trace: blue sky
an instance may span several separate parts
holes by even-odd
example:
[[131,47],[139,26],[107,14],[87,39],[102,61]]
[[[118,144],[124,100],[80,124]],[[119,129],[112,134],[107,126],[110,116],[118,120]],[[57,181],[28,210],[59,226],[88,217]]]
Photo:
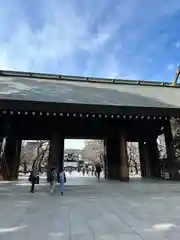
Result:
[[180,0],[174,0],[97,0],[7,0],[1,0],[0,3],[0,68],[29,71],[48,72],[79,75],[85,75],[107,77],[120,77],[132,79],[142,79],[171,81],[179,61],[180,47]]
[[179,64],[180,48],[180,0],[153,0],[149,1],[145,0],[0,0],[0,68],[5,69],[29,71],[46,72],[63,74],[82,75],[105,77],[113,77],[131,79],[143,79],[152,80],[171,81]]

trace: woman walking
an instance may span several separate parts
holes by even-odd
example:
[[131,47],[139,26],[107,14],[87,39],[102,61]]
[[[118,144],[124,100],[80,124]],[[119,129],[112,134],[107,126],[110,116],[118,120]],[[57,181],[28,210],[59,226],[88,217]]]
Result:
[[55,189],[57,180],[57,172],[56,168],[52,168],[52,179],[51,192],[53,195],[55,193]]
[[60,179],[60,190],[62,196],[64,193],[64,185],[66,182],[66,176],[64,170],[62,170],[59,175]]

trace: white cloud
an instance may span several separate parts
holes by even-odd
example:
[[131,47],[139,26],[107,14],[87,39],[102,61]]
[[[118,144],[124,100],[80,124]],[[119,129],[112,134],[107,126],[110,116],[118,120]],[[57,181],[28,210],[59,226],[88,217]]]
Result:
[[[130,23],[134,21],[134,16],[142,18],[145,17],[144,25],[139,27],[137,32],[131,31],[127,27],[127,36],[132,39],[134,34],[134,39],[137,40],[136,36],[142,37],[145,31],[154,26],[153,24],[164,16],[175,13],[180,8],[180,4],[178,0],[171,1],[167,0],[165,5],[162,0],[159,1],[155,10],[153,4],[149,6],[147,15],[141,8],[142,0],[133,1],[129,0],[125,1],[119,1],[117,7],[107,0],[91,1],[85,1],[84,10],[78,9],[74,1],[53,1],[50,5],[48,0],[44,0],[41,7],[42,23],[40,28],[35,30],[30,23],[32,20],[27,17],[23,11],[20,4],[25,1],[18,1],[19,4],[14,5],[12,0],[12,4],[4,5],[0,4],[0,27],[1,31],[0,36],[0,69],[22,70],[43,72],[52,71],[63,73],[73,74],[73,72],[80,74],[86,73],[88,76],[92,71],[92,66],[96,65],[98,75],[109,77],[115,77],[123,75],[132,76],[132,74],[124,73],[124,69],[128,67],[116,57],[116,53],[121,48],[123,52],[122,42],[123,36],[119,34],[114,45],[119,46],[110,51],[106,48],[106,44],[114,37],[116,33]],[[77,69],[77,61],[84,50],[87,54],[85,63],[84,69]],[[104,56],[97,62],[97,54]],[[180,46],[180,42],[176,42],[176,47]],[[108,14],[108,18],[104,17],[103,22],[101,18]],[[31,16],[36,23],[36,16]],[[91,31],[94,24],[96,31]]]
[[173,45],[177,48],[180,48],[180,41],[178,41]]
[[[50,8],[50,6],[43,8],[45,19],[43,27],[39,31],[34,31],[28,23],[27,19],[22,17],[21,21],[17,22],[16,30],[8,41],[2,41],[0,38],[0,49],[1,53],[0,60],[0,67],[5,69],[20,70],[18,69],[27,70],[46,71],[47,62],[55,62],[64,61],[63,65],[67,65],[67,59],[70,58],[76,61],[75,56],[79,51],[84,50],[91,53],[98,51],[100,47],[107,42],[117,28],[114,24],[110,25],[110,24],[100,26],[96,34],[92,35],[90,31],[90,24],[91,22],[88,17],[82,16],[78,14],[71,4],[60,5],[53,4]],[[10,16],[12,22],[14,16]]]
[[173,70],[174,68],[174,64],[168,64],[167,67],[168,70]]
[[[71,73],[76,67],[76,63],[78,55],[81,51],[86,51],[90,59],[90,55],[98,53],[114,35],[121,26],[130,19],[136,4],[131,4],[130,8],[128,4],[122,3],[117,6],[113,12],[109,8],[110,21],[97,21],[107,10],[109,2],[108,0],[100,1],[98,10],[93,8],[87,11],[87,14],[79,14],[79,11],[71,1],[65,3],[63,2],[55,1],[50,5],[48,1],[44,1],[44,5],[42,7],[44,22],[41,28],[35,31],[30,24],[31,19],[27,18],[22,10],[20,5],[15,7],[16,14],[13,14],[12,6],[10,12],[6,7],[6,15],[0,18],[3,31],[9,27],[9,22],[13,23],[15,21],[14,16],[17,17],[15,28],[8,40],[3,40],[3,34],[0,35],[0,68],[4,69],[47,72],[47,68],[51,65],[53,69],[58,69],[59,73]],[[101,71],[101,75],[106,76],[113,76],[118,75],[118,64],[114,57],[112,66],[107,68],[107,61],[105,56],[105,60],[101,63],[104,67]],[[92,34],[92,23],[96,25],[96,32]],[[119,46],[121,46],[120,40],[118,40]],[[116,53],[115,52],[110,54],[112,55]],[[84,72],[83,70],[80,74]]]
[[[58,10],[54,10],[51,20],[47,16],[46,22],[42,29],[34,33],[30,26],[25,22],[18,25],[17,30],[8,42],[1,42],[0,48],[5,51],[1,57],[0,62],[4,63],[5,66],[9,65],[9,68],[13,69],[17,69],[19,68],[27,70],[34,68],[38,68],[42,72],[48,61],[56,60],[56,61],[60,60],[69,56],[69,55],[73,57],[74,53],[78,51],[81,47],[84,40],[87,34],[87,24],[71,10],[64,12],[62,8],[59,12],[59,20],[58,17]],[[71,20],[68,20],[69,16],[71,16]],[[75,31],[71,30],[75,28]]]
[[[65,1],[54,0],[50,2],[49,0],[43,0],[43,5],[40,7],[42,16],[41,28],[35,30],[30,23],[32,20],[27,17],[23,11],[20,4],[27,1],[17,1],[14,5],[14,0],[10,0],[0,4],[0,68],[5,69],[31,71],[44,72],[51,71],[62,74],[75,74],[95,75],[103,77],[131,79],[139,79],[143,74],[143,67],[140,65],[140,75],[137,68],[138,75],[131,70],[134,66],[129,66],[129,62],[124,63],[119,57],[123,55],[124,45],[128,44],[123,42],[124,37],[136,44],[143,37],[147,35],[148,31],[154,29],[154,27],[160,20],[168,15],[172,15],[180,9],[180,0],[166,0],[166,4],[163,0],[153,0],[145,5],[143,0],[135,0],[117,1],[118,5],[115,7],[113,1],[109,0],[83,0],[85,6],[81,9],[77,9],[76,4],[79,0]],[[143,50],[154,53],[159,46],[154,39],[150,39],[150,44],[145,44],[145,50],[143,46],[138,56],[142,57]],[[85,142],[81,141],[77,142],[74,140],[70,141],[68,140],[65,147],[83,148]],[[83,68],[78,70],[77,62],[83,51],[87,54]],[[112,49],[108,50],[106,46],[114,37],[117,33],[120,30]],[[167,70],[173,70],[175,65],[169,64]],[[180,49],[180,41],[177,41],[174,46]],[[37,16],[31,15],[35,23]],[[132,23],[134,23],[134,28],[128,28]],[[137,56],[132,55],[128,58],[136,58]],[[94,25],[97,31],[91,30]],[[131,44],[127,46],[131,51]],[[154,60],[149,58],[149,63]],[[151,50],[152,42],[154,48]],[[126,29],[125,33],[121,29]],[[100,19],[104,16],[104,20]]]

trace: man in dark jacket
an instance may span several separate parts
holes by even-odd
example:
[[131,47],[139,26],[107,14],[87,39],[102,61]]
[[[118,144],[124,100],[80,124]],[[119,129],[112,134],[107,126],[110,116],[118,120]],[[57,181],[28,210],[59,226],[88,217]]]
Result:
[[101,167],[100,163],[96,163],[95,168],[96,166],[96,175],[99,181],[100,178],[101,168]]
[[33,168],[30,174],[29,179],[29,180],[31,183],[31,193],[34,193],[35,184],[37,183],[38,177],[38,170],[34,168],[34,170]]

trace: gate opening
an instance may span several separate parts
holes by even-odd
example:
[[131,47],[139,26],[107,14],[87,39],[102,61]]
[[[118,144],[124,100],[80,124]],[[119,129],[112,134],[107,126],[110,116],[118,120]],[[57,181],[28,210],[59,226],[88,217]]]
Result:
[[104,178],[104,142],[103,140],[81,139],[82,140],[76,139],[67,139],[65,140],[64,159],[64,167],[67,173],[68,171],[70,175],[77,176],[95,176],[95,169],[96,163],[100,165],[102,170],[101,174]]
[[132,177],[141,177],[141,170],[140,161],[139,150],[139,146],[138,142],[127,142],[127,148],[128,160],[129,172],[129,176]]

